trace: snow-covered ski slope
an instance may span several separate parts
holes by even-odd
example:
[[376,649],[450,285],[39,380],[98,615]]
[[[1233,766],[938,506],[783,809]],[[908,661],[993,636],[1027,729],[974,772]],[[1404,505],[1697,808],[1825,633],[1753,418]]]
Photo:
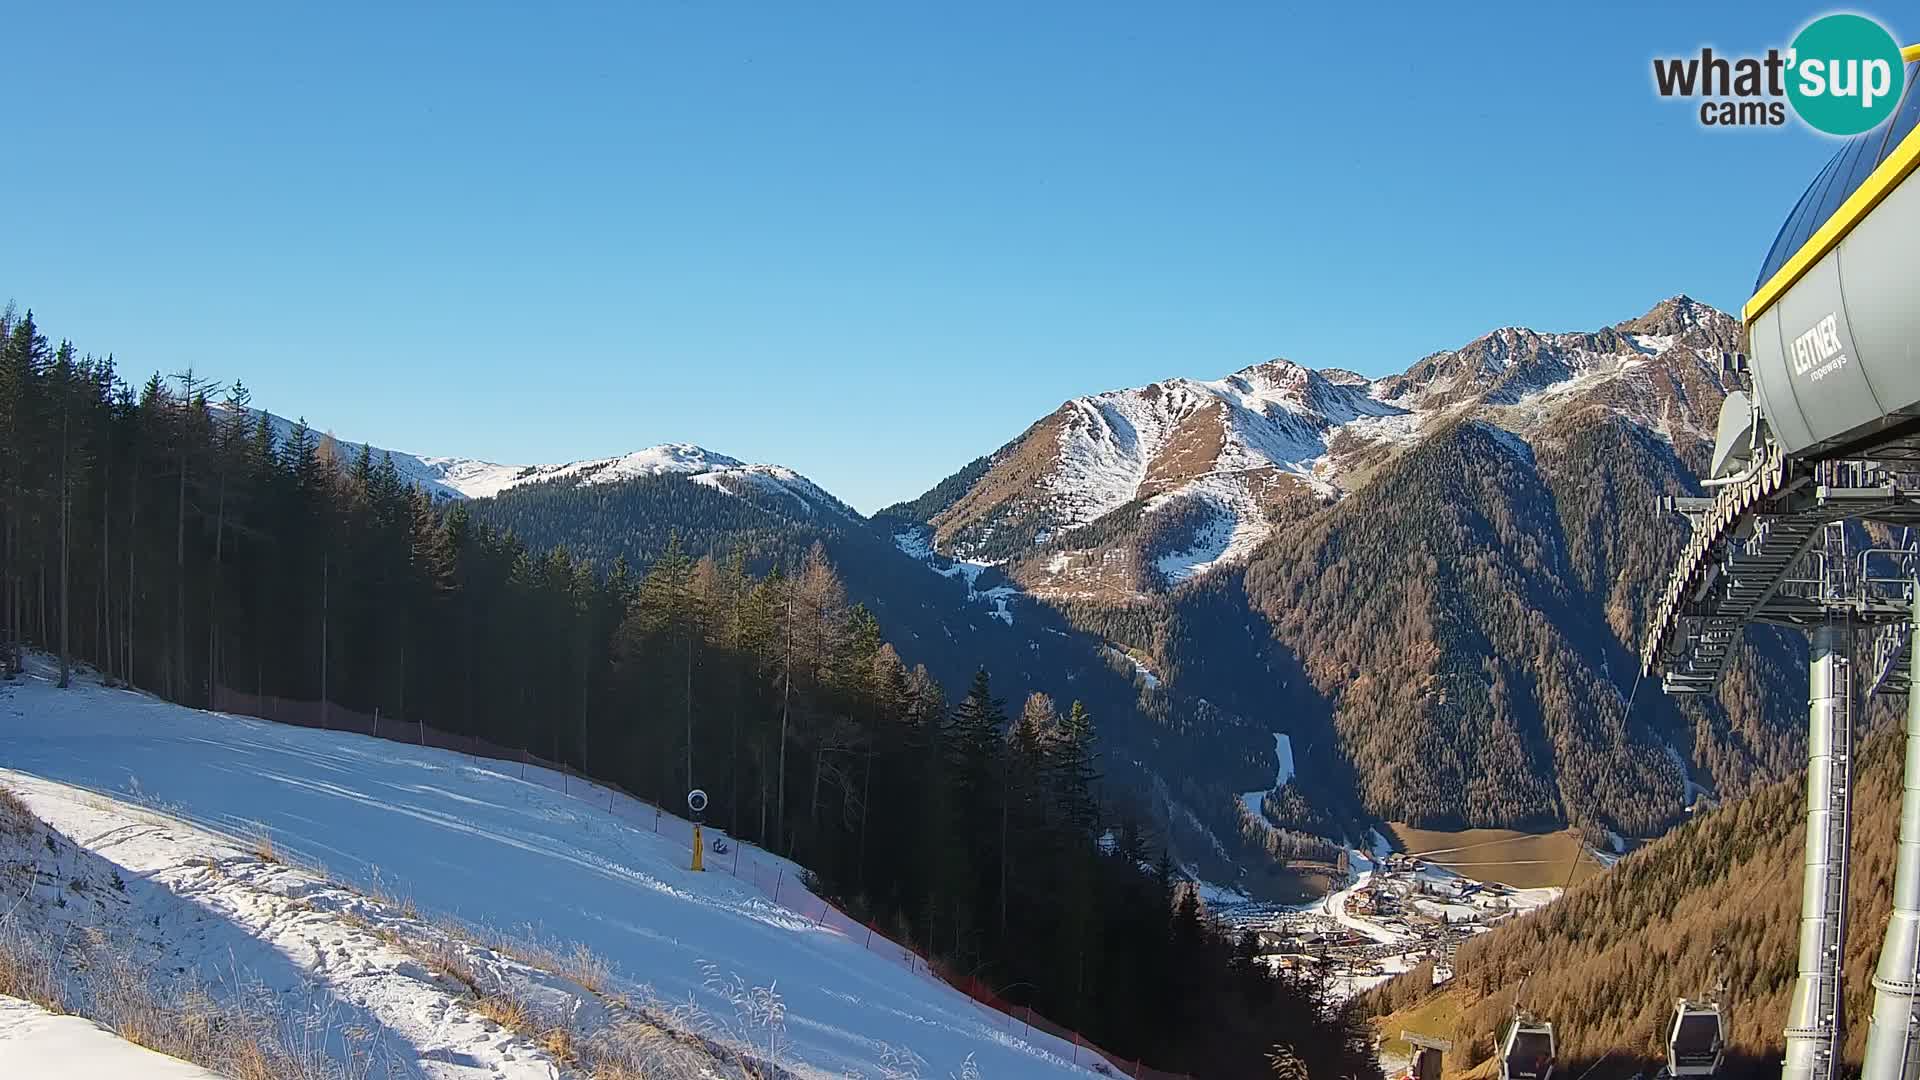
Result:
[[[653,807],[604,791],[563,793],[557,774],[401,743],[192,710],[83,679],[61,692],[42,673],[0,690],[0,769],[123,799],[132,796],[194,825],[243,836],[267,829],[280,849],[351,884],[374,885],[410,897],[424,910],[495,928],[529,927],[548,941],[583,943],[610,963],[622,985],[696,1007],[722,1027],[738,1010],[716,978],[775,989],[785,1008],[779,1063],[802,1077],[898,1075],[902,1051],[912,1052],[920,1077],[960,1075],[970,1062],[984,1076],[1086,1076],[1091,1054],[987,1009],[929,975],[909,955],[818,920],[821,905],[793,880],[795,867],[756,849],[738,845],[741,873],[689,871],[683,823],[666,816],[655,833]],[[777,873],[778,903],[750,879],[755,864],[761,877]]]
[[99,1025],[79,1017],[55,1015],[31,1003],[0,995],[0,1075],[11,1077],[60,1077],[70,1080],[220,1080],[217,1074],[131,1044]]

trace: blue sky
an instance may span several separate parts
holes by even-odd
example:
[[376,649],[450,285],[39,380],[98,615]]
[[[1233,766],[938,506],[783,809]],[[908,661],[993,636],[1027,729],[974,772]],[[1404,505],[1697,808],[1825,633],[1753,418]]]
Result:
[[799,468],[864,511],[915,494],[1074,395],[1176,376],[1214,377],[1276,355],[1379,375],[1503,324],[1582,330],[1629,318],[1676,291],[1736,309],[1778,225],[1833,146],[1804,128],[1706,131],[1688,105],[1654,96],[1651,57],[1782,44],[1823,7],[1761,3],[1515,4],[707,3],[677,0],[596,5],[374,4],[32,4],[10,10],[0,84],[9,148],[0,171],[0,300],[9,296],[88,351],[116,353],[130,376],[185,367],[251,384],[258,404],[382,446],[519,463],[601,456],[674,439]]

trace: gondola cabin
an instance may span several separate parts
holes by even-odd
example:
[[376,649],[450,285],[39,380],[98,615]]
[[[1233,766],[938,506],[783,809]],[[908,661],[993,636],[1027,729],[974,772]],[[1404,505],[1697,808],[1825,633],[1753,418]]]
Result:
[[1552,1080],[1555,1074],[1556,1043],[1553,1024],[1522,1013],[1513,1019],[1501,1044],[1501,1080]]
[[1694,1002],[1683,999],[1676,1003],[1669,1028],[1667,1074],[1677,1079],[1684,1078],[1713,1077],[1717,1072],[1725,1058],[1725,1036],[1723,1015],[1718,1004]]

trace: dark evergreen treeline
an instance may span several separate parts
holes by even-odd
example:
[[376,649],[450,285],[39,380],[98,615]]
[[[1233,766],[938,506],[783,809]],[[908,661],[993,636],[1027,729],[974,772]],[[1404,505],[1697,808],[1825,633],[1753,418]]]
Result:
[[75,660],[184,704],[205,705],[217,685],[383,713],[537,752],[671,805],[694,785],[712,795],[711,820],[811,867],[824,893],[926,950],[945,966],[1131,1057],[1204,1076],[1259,1075],[1273,1046],[1288,1046],[1319,1075],[1368,1075],[1374,1070],[1354,1017],[1327,1009],[1319,987],[1275,975],[1202,917],[1161,853],[1157,874],[1142,830],[1102,809],[1089,712],[1033,695],[1009,718],[983,670],[953,708],[926,669],[903,664],[866,608],[847,604],[840,579],[819,544],[796,557],[790,542],[767,536],[768,572],[754,573],[743,545],[721,560],[690,557],[672,533],[650,567],[589,563],[558,546],[544,551],[408,486],[390,463],[299,424],[281,438],[239,385],[217,389],[190,371],[129,388],[107,360],[50,345],[30,316],[0,318],[0,634],[9,676],[29,643],[59,654],[63,684]]
[[966,491],[990,469],[998,452],[976,458],[914,500],[897,503],[883,508],[876,512],[876,518],[896,519],[903,522],[920,523],[927,522],[965,495]]
[[[746,483],[722,490],[675,475],[592,484],[553,481],[524,484],[470,505],[475,520],[507,529],[537,550],[560,546],[600,564],[651,565],[676,535],[685,550],[725,560],[742,553],[752,573],[795,563],[819,542],[844,578],[847,593],[876,614],[907,665],[924,664],[942,686],[964,686],[978,667],[988,667],[1005,697],[1018,702],[1031,692],[1077,697],[1098,719],[1108,802],[1134,795],[1138,814],[1163,833],[1188,873],[1230,875],[1272,900],[1296,900],[1306,883],[1284,864],[1304,859],[1330,869],[1338,847],[1324,838],[1355,831],[1325,815],[1279,820],[1280,831],[1262,828],[1243,815],[1239,794],[1272,782],[1275,756],[1266,718],[1280,718],[1264,681],[1240,679],[1251,691],[1226,705],[1149,686],[1111,643],[1134,640],[1132,624],[1102,641],[1076,630],[1069,616],[1044,604],[1018,601],[1007,625],[988,615],[988,605],[968,595],[1008,581],[991,570],[975,581],[932,573],[927,563],[901,553],[895,533],[915,525],[897,518],[863,519]],[[1347,804],[1342,772],[1315,758],[1301,763],[1301,781],[1315,784],[1309,797],[1322,807]],[[1248,649],[1247,633],[1238,627],[1222,641],[1195,642],[1192,651],[1230,667]],[[1137,625],[1178,624],[1162,604],[1135,608]],[[1232,846],[1240,865],[1218,854],[1222,841]],[[1304,748],[1335,746],[1329,738],[1295,743]],[[1168,807],[1170,797],[1188,812]]]
[[582,484],[565,481],[546,481],[522,485],[474,506],[476,518],[513,534],[540,550],[563,546],[579,555],[608,565],[623,556],[633,562],[653,562],[676,537],[686,552],[726,557],[736,553],[745,556],[749,567],[763,573],[770,566],[796,564],[816,542],[832,540],[833,530],[797,511],[792,501],[763,496],[748,487],[742,496],[686,481],[685,476],[671,474],[625,479],[616,484]]

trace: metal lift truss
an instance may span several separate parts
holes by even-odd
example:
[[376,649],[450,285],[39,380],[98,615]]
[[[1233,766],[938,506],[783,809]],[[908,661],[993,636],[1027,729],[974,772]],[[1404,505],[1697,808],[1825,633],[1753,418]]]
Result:
[[1904,693],[1911,680],[1908,584],[1917,562],[1914,544],[1869,548],[1849,555],[1855,566],[1829,566],[1824,536],[1829,525],[1860,521],[1907,529],[1920,524],[1920,475],[1905,461],[1792,462],[1772,452],[1710,498],[1669,497],[1662,502],[1692,520],[1692,533],[1652,613],[1642,651],[1642,677],[1658,674],[1667,694],[1709,693],[1731,658],[1748,622],[1810,631],[1840,613],[1873,634],[1873,691]]
[[[1920,524],[1920,474],[1905,446],[1885,445],[1876,460],[1794,461],[1769,448],[1709,498],[1669,498],[1662,502],[1692,519],[1693,531],[1653,613],[1642,653],[1642,676],[1659,673],[1666,693],[1708,693],[1723,672],[1749,623],[1765,623],[1811,633],[1807,852],[1804,869],[1799,971],[1790,1008],[1783,1076],[1791,1080],[1831,1080],[1841,1072],[1838,1049],[1844,1036],[1842,960],[1847,932],[1852,737],[1855,713],[1854,643],[1860,630],[1872,634],[1871,692],[1905,692],[1911,684],[1911,640],[1920,552],[1912,526]],[[1883,526],[1863,545],[1849,529],[1867,525]]]

